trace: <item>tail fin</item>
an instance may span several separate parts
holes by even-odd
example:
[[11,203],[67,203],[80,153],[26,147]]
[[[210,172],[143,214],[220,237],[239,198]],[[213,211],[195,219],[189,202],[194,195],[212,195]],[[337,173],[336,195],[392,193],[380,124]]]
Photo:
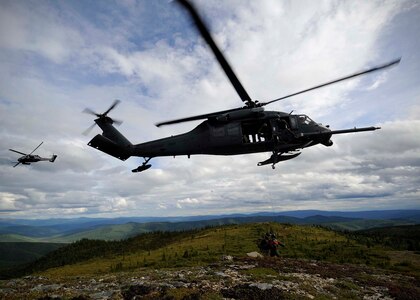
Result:
[[53,155],[51,159],[48,161],[53,162],[56,160],[57,156],[58,155]]
[[88,145],[105,153],[121,160],[125,160],[131,156],[131,143],[128,145],[120,145],[106,137],[104,135],[98,134],[88,143]]

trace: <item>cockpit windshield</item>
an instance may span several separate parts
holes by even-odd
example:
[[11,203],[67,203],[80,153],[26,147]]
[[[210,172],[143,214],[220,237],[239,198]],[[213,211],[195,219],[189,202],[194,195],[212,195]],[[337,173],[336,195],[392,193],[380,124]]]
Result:
[[298,119],[300,124],[307,124],[305,125],[315,124],[315,122],[310,118],[306,115],[298,115]]

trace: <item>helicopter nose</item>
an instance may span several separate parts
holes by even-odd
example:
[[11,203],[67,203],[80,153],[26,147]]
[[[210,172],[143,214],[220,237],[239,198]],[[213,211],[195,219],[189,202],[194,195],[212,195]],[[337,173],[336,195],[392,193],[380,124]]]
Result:
[[[333,145],[333,141],[330,139],[332,135],[331,134],[327,134],[321,143],[326,146],[329,147]],[[329,130],[329,125],[323,126],[324,125],[319,126],[321,127],[323,132],[331,132],[330,128]]]

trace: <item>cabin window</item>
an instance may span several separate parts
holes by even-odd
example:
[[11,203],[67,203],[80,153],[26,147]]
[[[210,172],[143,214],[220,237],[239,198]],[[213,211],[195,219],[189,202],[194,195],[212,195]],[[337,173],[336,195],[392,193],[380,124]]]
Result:
[[252,122],[243,122],[242,125],[242,131],[243,143],[247,144],[248,143],[259,143],[267,141],[271,139],[272,134],[272,130],[268,122],[266,121],[256,121]]

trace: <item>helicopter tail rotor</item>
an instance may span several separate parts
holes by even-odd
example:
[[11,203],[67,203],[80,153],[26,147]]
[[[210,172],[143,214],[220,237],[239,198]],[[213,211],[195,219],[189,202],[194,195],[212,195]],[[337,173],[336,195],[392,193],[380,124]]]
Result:
[[85,113],[93,115],[97,117],[97,119],[95,119],[95,123],[93,124],[89,127],[83,132],[83,135],[88,135],[98,122],[106,122],[112,124],[114,124],[118,126],[122,124],[122,121],[114,119],[111,118],[106,115],[117,106],[121,101],[117,99],[114,102],[104,113],[100,114],[93,111],[93,110],[89,108],[85,108],[82,113]]
[[95,127],[96,123],[94,123],[90,126],[84,131],[83,132],[82,134],[86,136],[88,136],[92,129]]
[[97,113],[87,107],[83,112],[96,116],[95,123],[86,130],[83,134],[87,135],[94,126],[97,125],[103,130],[102,134],[98,134],[87,144],[96,149],[122,160],[126,160],[128,158],[132,155],[132,143],[112,125],[114,124],[119,125],[123,122],[111,118],[107,116],[109,112],[117,106],[121,101],[116,99],[113,104],[102,114]]

